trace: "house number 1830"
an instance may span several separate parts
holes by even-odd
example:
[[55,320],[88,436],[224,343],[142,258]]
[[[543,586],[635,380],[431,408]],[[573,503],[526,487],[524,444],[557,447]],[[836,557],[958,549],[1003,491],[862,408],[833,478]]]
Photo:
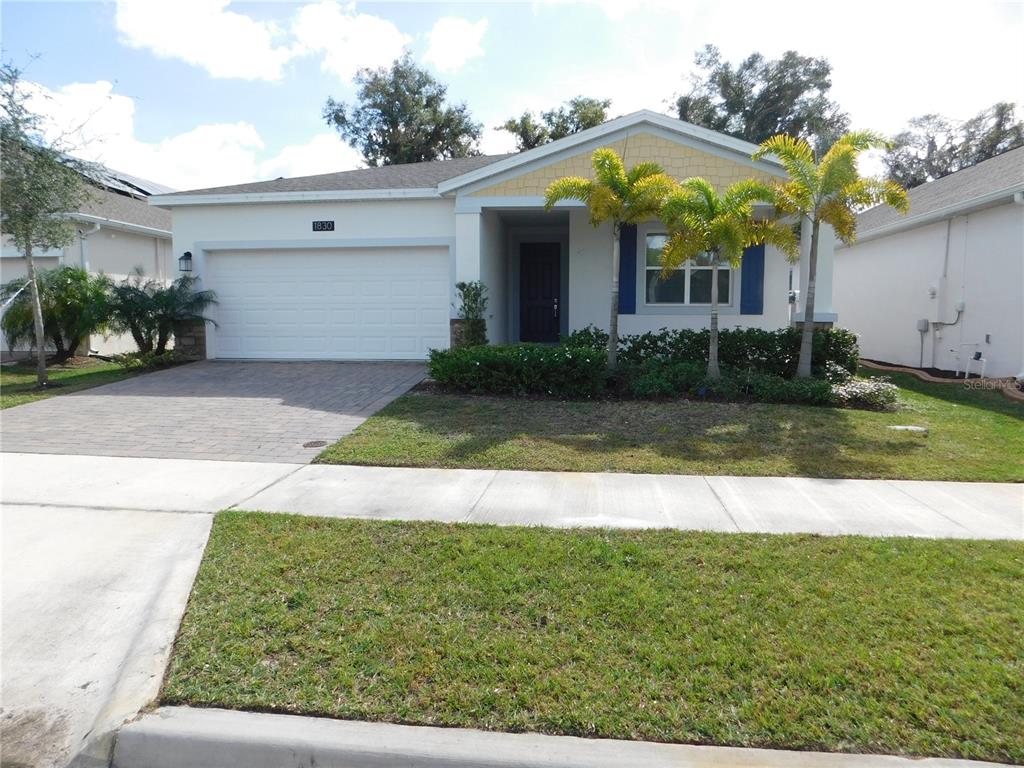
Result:
[[335,228],[335,222],[332,220],[327,220],[323,221],[312,221],[312,228],[314,232],[332,232]]

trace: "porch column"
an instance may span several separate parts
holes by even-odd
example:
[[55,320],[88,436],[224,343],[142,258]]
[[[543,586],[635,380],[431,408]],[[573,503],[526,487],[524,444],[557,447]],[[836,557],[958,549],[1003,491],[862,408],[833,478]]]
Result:
[[[836,240],[833,228],[829,224],[820,225],[817,261],[814,322],[825,323],[835,323],[837,319],[833,306],[833,269],[835,244]],[[799,274],[800,311],[794,314],[794,321],[803,322],[809,270],[810,247],[812,226],[809,220],[803,219],[801,226]]]
[[481,212],[472,213],[455,213],[455,222],[454,282],[479,280],[481,276]]

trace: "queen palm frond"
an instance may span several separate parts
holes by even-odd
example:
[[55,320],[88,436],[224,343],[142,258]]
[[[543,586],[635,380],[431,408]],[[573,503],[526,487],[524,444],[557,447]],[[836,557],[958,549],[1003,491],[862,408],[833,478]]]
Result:
[[610,148],[599,148],[592,153],[592,165],[594,169],[597,183],[613,190],[620,198],[625,199],[628,195],[630,185],[622,159],[616,151]]
[[576,176],[569,176],[557,179],[549,184],[545,192],[545,209],[549,210],[558,202],[565,200],[577,200],[588,205],[593,192],[595,184],[589,179]]

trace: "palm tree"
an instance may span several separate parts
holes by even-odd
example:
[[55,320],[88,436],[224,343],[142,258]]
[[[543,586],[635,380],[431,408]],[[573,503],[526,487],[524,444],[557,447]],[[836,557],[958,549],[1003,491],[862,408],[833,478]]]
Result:
[[627,172],[621,157],[612,148],[598,148],[591,157],[595,176],[593,180],[582,177],[563,177],[552,182],[545,192],[545,207],[548,211],[559,201],[569,199],[581,201],[588,206],[591,223],[595,228],[608,221],[612,222],[612,282],[608,350],[608,368],[615,369],[617,362],[619,286],[620,237],[622,225],[634,224],[656,216],[666,195],[674,188],[675,183],[655,162],[640,162]]
[[789,177],[785,182],[773,182],[775,206],[780,214],[795,215],[811,223],[811,239],[809,252],[807,289],[804,301],[804,320],[797,372],[797,377],[811,377],[812,351],[817,260],[820,224],[830,224],[841,241],[848,244],[856,238],[856,215],[859,210],[882,203],[889,205],[904,214],[909,206],[905,189],[895,182],[860,176],[857,164],[858,155],[865,150],[888,146],[881,134],[869,131],[855,131],[840,137],[816,164],[813,149],[805,140],[781,134],[766,140],[752,156],[756,160],[771,154],[780,160]]
[[693,177],[685,180],[667,196],[660,210],[660,216],[667,229],[669,236],[662,253],[662,275],[667,276],[685,262],[707,253],[712,270],[711,285],[710,333],[707,375],[716,380],[721,376],[718,359],[718,304],[719,266],[725,262],[734,268],[740,265],[745,247],[766,242],[777,247],[795,261],[799,253],[796,236],[791,228],[774,219],[755,219],[754,202],[774,202],[774,191],[770,185],[751,179],[735,183],[721,194],[705,178]]

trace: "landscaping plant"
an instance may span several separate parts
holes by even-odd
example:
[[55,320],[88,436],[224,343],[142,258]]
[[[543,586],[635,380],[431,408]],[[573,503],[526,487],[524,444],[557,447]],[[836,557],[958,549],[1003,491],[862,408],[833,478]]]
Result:
[[43,321],[43,339],[37,338],[34,303],[28,291],[23,290],[29,278],[18,278],[0,288],[0,301],[16,296],[7,309],[0,323],[11,347],[27,342],[37,349],[53,345],[56,362],[61,363],[75,356],[82,340],[105,327],[109,318],[109,290],[111,282],[105,275],[92,275],[80,267],[62,266],[56,269],[36,271],[39,303]]
[[669,233],[662,254],[662,276],[667,277],[683,263],[705,256],[711,269],[711,299],[707,374],[710,379],[720,379],[718,311],[719,267],[724,263],[738,269],[746,248],[763,243],[775,245],[794,262],[799,256],[796,238],[791,228],[773,219],[755,220],[753,205],[757,202],[770,202],[773,198],[773,188],[767,184],[751,179],[735,183],[720,194],[706,178],[694,177],[685,180],[667,196],[659,214]]
[[807,287],[803,310],[805,319],[797,369],[797,377],[810,377],[812,373],[813,334],[818,248],[821,224],[830,225],[843,243],[852,243],[856,236],[856,214],[865,208],[883,203],[905,213],[909,206],[905,190],[895,182],[860,176],[857,164],[859,153],[870,149],[888,146],[886,140],[879,134],[868,131],[855,131],[840,137],[817,163],[810,143],[803,139],[781,134],[764,141],[752,156],[756,161],[772,154],[781,161],[789,177],[785,182],[772,181],[774,204],[779,215],[794,215],[810,223],[811,235],[809,250]]
[[657,216],[665,197],[675,187],[675,182],[655,162],[643,162],[626,171],[622,158],[612,148],[601,148],[594,151],[592,161],[595,179],[574,176],[558,178],[549,185],[545,194],[545,208],[550,211],[560,200],[577,200],[587,204],[591,223],[595,228],[606,222],[611,222],[612,229],[611,299],[607,359],[609,368],[613,369],[617,366],[620,240],[622,226],[637,223]]
[[164,353],[176,327],[182,324],[195,321],[214,322],[202,313],[217,302],[214,291],[197,289],[198,278],[188,275],[181,276],[168,286],[154,279],[146,279],[141,269],[112,287],[111,313],[111,325],[115,330],[130,333],[141,353]]
[[[34,251],[65,247],[73,241],[75,233],[73,221],[65,215],[78,209],[90,197],[83,175],[90,170],[90,166],[69,156],[64,147],[43,137],[42,118],[28,109],[29,95],[22,84],[19,70],[8,64],[0,65],[0,197],[4,201],[0,213],[0,226],[25,259],[34,340],[47,338],[44,320],[40,288],[34,261]],[[47,383],[45,343],[36,343],[37,386],[43,388]]]
[[462,341],[465,346],[476,346],[488,344],[485,314],[488,301],[487,289],[483,282],[479,281],[466,282],[461,280],[455,285],[459,298],[459,303],[457,310],[459,317],[463,322],[463,334]]

